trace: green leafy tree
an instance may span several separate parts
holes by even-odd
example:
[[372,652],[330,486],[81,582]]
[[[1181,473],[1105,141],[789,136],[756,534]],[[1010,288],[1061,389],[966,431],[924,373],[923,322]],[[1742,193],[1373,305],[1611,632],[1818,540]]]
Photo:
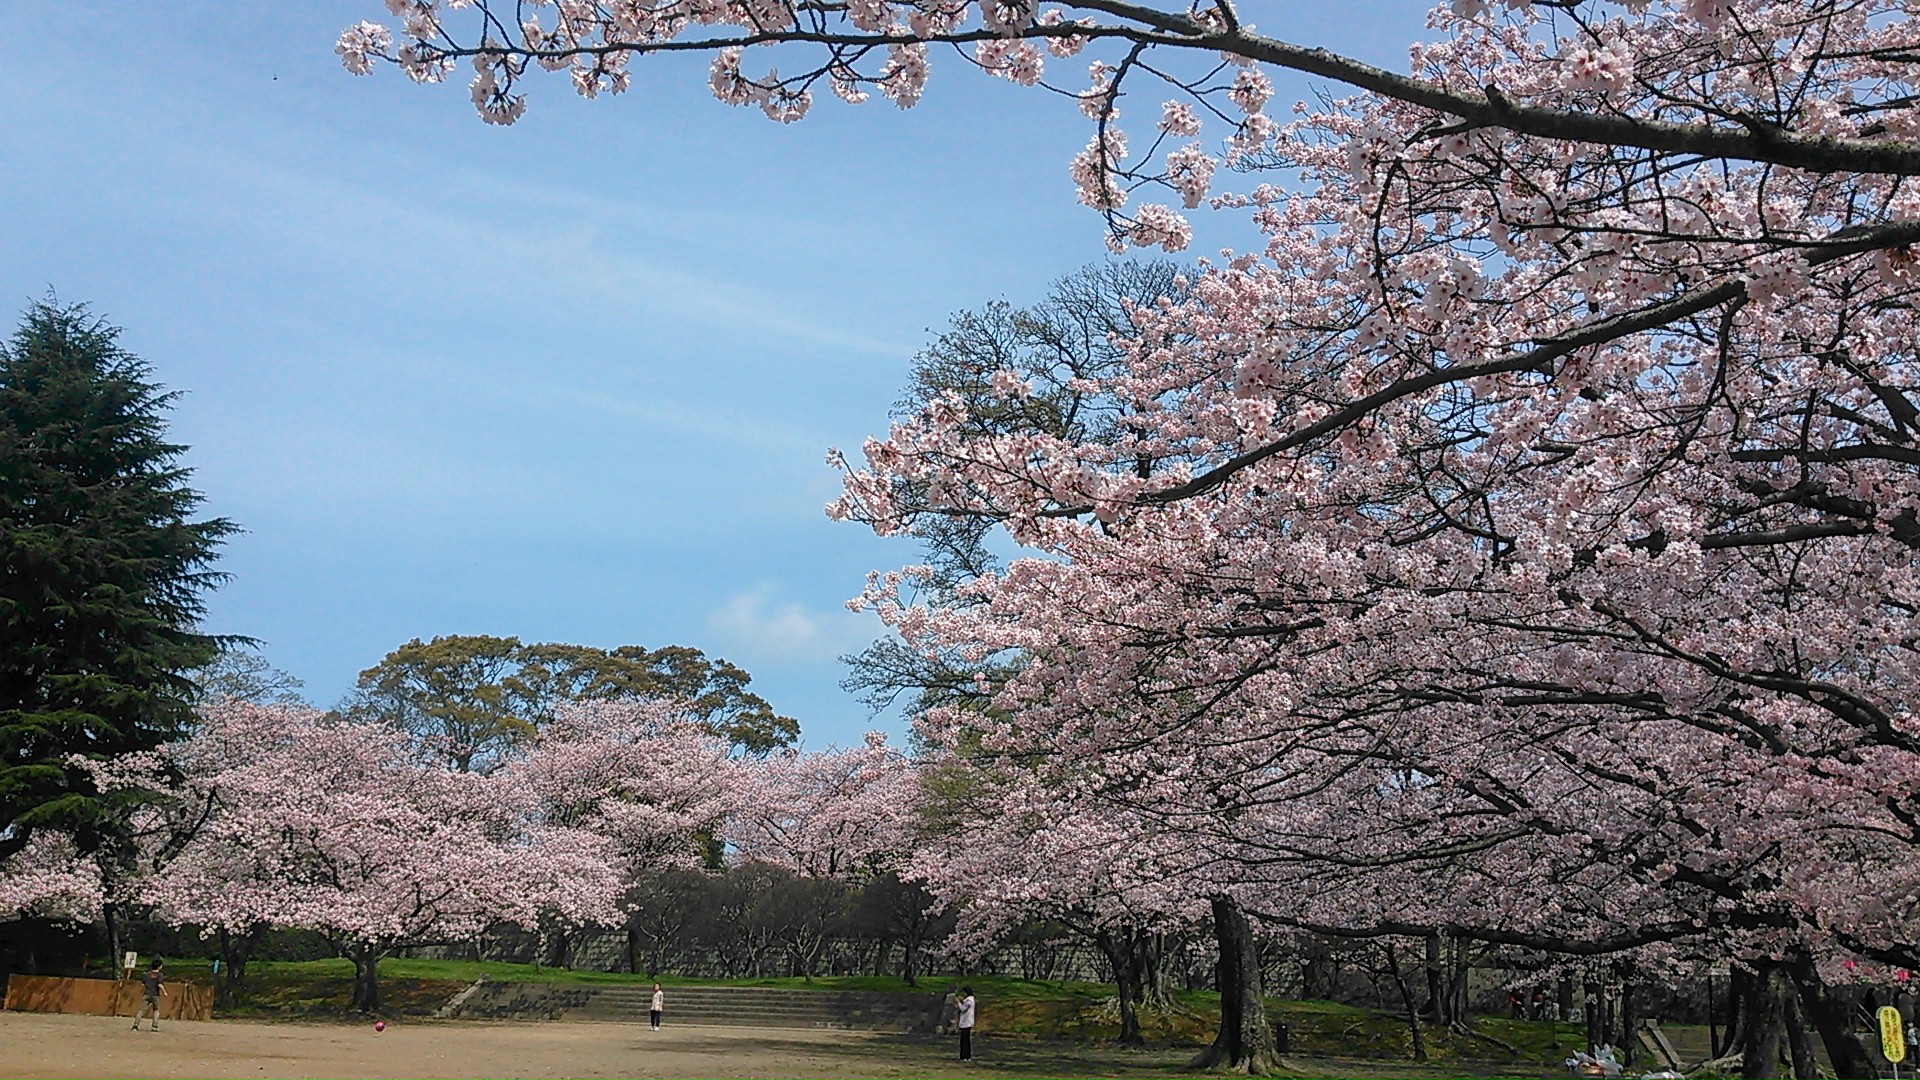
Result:
[[713,733],[747,754],[762,754],[796,743],[800,732],[797,720],[776,714],[769,703],[748,688],[752,676],[724,659],[707,657],[699,649],[683,646],[667,646],[653,651],[630,645],[611,650],[611,656],[632,664],[650,675],[650,695],[684,700],[697,719]]
[[206,593],[225,577],[211,569],[223,539],[237,530],[227,519],[192,520],[202,501],[180,460],[186,448],[167,441],[165,414],[175,395],[151,381],[148,365],[118,345],[119,330],[80,305],[64,306],[50,300],[31,305],[11,338],[0,346],[0,858],[20,848],[36,828],[69,829],[84,849],[98,853],[116,843],[117,808],[68,762],[72,754],[98,758],[151,748],[178,735],[190,721],[196,688],[187,674],[215,658],[221,642],[198,630]]
[[411,640],[387,655],[379,664],[362,672],[344,712],[358,720],[384,724],[413,733],[458,771],[486,771],[516,742],[536,725],[517,699],[511,684],[521,666],[519,640],[481,635],[451,635],[426,641]]
[[547,721],[559,705],[574,701],[669,698],[683,701],[699,723],[743,753],[762,754],[797,741],[798,722],[775,713],[769,703],[748,689],[752,677],[739,667],[690,647],[670,646],[655,650],[633,645],[609,649],[558,643],[523,644],[518,638],[481,635],[452,635],[408,642],[365,671],[342,710],[356,719],[392,725],[413,733],[444,756],[449,766],[462,771],[487,771],[521,739]]

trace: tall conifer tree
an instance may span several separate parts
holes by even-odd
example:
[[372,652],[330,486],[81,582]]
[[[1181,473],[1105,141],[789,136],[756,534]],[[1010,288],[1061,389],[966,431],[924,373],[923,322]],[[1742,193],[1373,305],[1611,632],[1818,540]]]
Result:
[[83,306],[48,301],[31,305],[12,337],[0,347],[0,858],[16,850],[37,827],[65,828],[90,851],[112,843],[115,813],[68,760],[74,755],[97,757],[150,748],[179,734],[190,717],[193,684],[183,674],[213,659],[218,642],[198,629],[205,593],[223,579],[210,568],[223,539],[236,529],[227,519],[191,520],[203,500],[178,462],[185,448],[167,441],[165,415],[174,395],[150,380],[150,366],[118,345],[119,330]]

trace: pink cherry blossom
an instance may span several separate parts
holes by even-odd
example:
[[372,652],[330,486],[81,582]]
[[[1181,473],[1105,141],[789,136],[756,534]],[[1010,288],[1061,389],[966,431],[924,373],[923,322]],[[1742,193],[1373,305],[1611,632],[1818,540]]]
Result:
[[81,854],[68,836],[53,831],[37,831],[22,849],[0,863],[0,922],[28,915],[86,924],[99,918],[103,899],[102,875],[96,862]]
[[[931,660],[956,654],[1005,672],[974,687],[985,704],[928,710],[917,735],[975,783],[976,805],[950,807],[951,859],[992,850],[973,890],[920,868],[982,930],[1022,907],[1177,920],[1197,896],[1229,896],[1268,926],[1369,934],[1440,933],[1680,966],[1727,956],[1817,982],[1854,961],[1904,973],[1920,953],[1919,817],[1920,375],[1914,368],[1920,157],[1920,20],[1895,1],[1446,4],[1398,72],[1256,32],[1227,4],[1161,12],[994,3],[877,11],[805,10],[822,30],[771,32],[815,64],[780,85],[739,76],[742,37],[797,24],[798,7],[768,2],[680,6],[675,0],[643,34],[599,16],[566,31],[567,50],[648,54],[664,44],[715,51],[715,93],[753,104],[852,62],[902,107],[924,93],[930,42],[964,46],[998,75],[1015,46],[1085,38],[1090,78],[1074,95],[1093,132],[1068,165],[1078,200],[1101,215],[1112,245],[1185,246],[1191,224],[1140,186],[1246,217],[1258,239],[1194,269],[1183,298],[1138,304],[1119,365],[1072,387],[1120,419],[1102,432],[982,426],[959,393],[942,395],[867,443],[831,513],[896,536],[935,516],[985,520],[1022,556],[934,594],[918,569],[875,575],[859,600]],[[519,83],[552,53],[469,29],[458,47],[411,43],[478,62],[474,103],[494,122],[519,115]],[[1116,104],[1146,79],[1176,96],[1153,134],[1178,138],[1208,111],[1228,125],[1223,146],[1129,152]],[[1346,87],[1278,122],[1266,112],[1278,68]],[[354,72],[376,67],[388,44],[358,26],[340,56]]]
[[891,868],[905,856],[913,841],[919,776],[907,757],[887,744],[883,735],[871,732],[860,747],[807,753],[788,752],[745,766],[742,795],[724,834],[741,859],[769,863],[807,876],[848,877]]

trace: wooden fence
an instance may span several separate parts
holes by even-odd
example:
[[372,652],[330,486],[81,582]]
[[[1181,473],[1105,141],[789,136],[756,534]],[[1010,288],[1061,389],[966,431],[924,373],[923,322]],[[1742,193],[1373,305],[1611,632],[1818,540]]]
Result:
[[[133,1016],[141,1006],[142,994],[139,980],[84,979],[34,976],[14,974],[7,978],[4,1008],[8,1010],[92,1015]],[[212,1017],[213,993],[212,987],[178,982],[165,983],[160,1005],[160,1018],[171,1020],[206,1020]]]

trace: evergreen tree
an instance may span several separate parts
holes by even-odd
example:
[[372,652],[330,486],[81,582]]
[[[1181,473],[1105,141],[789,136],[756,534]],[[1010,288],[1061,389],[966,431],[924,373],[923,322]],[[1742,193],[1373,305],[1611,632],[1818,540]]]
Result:
[[186,674],[215,658],[219,642],[197,630],[205,592],[224,578],[210,569],[222,540],[236,529],[227,519],[189,520],[203,500],[178,462],[185,448],[166,441],[165,413],[174,396],[149,380],[149,365],[118,346],[119,330],[80,305],[64,306],[50,300],[31,305],[11,339],[0,345],[0,859],[18,849],[35,828],[66,828],[89,851],[113,844],[114,809],[69,762],[70,756],[100,757],[151,748],[183,732],[196,690]]

